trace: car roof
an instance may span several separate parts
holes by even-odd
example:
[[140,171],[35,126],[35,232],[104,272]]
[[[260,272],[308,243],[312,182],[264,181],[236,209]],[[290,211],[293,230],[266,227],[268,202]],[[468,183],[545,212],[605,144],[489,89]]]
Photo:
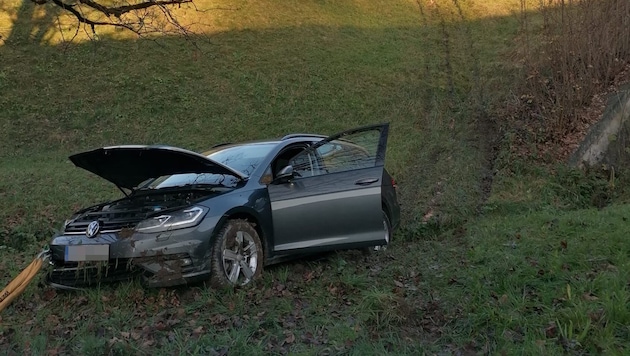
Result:
[[203,151],[201,154],[206,156],[214,152],[219,148],[223,149],[227,148],[247,145],[268,144],[274,144],[289,143],[305,141],[312,141],[310,142],[318,141],[327,137],[328,136],[323,135],[313,134],[306,134],[301,133],[297,134],[290,134],[286,135],[279,139],[256,140],[239,142],[227,142],[216,144],[212,146],[207,150]]

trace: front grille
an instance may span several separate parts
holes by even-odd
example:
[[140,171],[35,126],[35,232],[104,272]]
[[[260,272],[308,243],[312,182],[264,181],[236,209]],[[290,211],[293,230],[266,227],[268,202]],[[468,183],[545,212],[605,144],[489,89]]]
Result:
[[127,228],[132,228],[141,221],[147,218],[149,214],[154,210],[148,211],[144,208],[139,209],[129,209],[113,211],[103,211],[89,212],[84,214],[80,217],[69,223],[65,228],[65,233],[84,233],[91,222],[95,221],[99,221],[100,227],[100,231],[118,231]]
[[47,281],[53,283],[71,287],[81,287],[93,285],[102,282],[114,282],[128,280],[139,274],[142,270],[132,264],[127,260],[120,259],[117,261],[112,261],[108,263],[84,263],[80,264],[76,262],[67,262],[61,265],[55,265],[54,269],[47,274]]
[[145,262],[153,262],[153,258],[120,259],[106,262],[63,262],[58,259],[56,263],[53,258],[53,269],[47,274],[46,279],[47,282],[69,287],[79,288],[92,286],[101,283],[108,283],[126,281],[142,274],[153,283],[161,283],[162,286],[166,286],[170,279],[178,281],[172,285],[180,284],[181,275],[195,271],[195,266],[191,265],[177,268],[183,259],[191,258],[188,254],[177,254],[175,255],[167,255],[155,257],[155,262],[169,264],[171,268],[175,268],[176,272],[163,274],[153,274],[145,270],[141,267],[137,265]]

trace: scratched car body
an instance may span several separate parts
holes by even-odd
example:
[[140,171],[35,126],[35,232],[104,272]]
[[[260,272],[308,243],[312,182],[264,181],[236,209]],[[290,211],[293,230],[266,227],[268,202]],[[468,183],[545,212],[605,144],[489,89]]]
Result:
[[76,166],[87,170],[117,185],[124,195],[121,199],[91,206],[75,213],[50,243],[52,268],[46,280],[53,286],[74,288],[107,281],[123,280],[139,274],[148,286],[170,286],[205,280],[223,286],[248,284],[260,275],[264,266],[304,255],[339,249],[379,248],[389,243],[391,235],[400,220],[394,181],[384,167],[388,130],[387,123],[349,130],[329,137],[306,134],[292,134],[276,140],[217,145],[201,154],[170,146],[126,146],[104,147],[69,157]]

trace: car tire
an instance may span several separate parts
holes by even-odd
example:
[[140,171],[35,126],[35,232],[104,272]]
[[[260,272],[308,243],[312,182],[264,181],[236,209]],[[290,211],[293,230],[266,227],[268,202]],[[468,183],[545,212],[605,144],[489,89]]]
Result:
[[381,251],[386,249],[389,244],[391,244],[392,229],[390,220],[386,212],[383,209],[382,213],[383,219],[383,225],[385,236],[386,244],[384,245],[375,246],[374,249],[376,251]]
[[249,284],[261,275],[263,267],[263,250],[260,238],[253,224],[245,220],[228,220],[215,237],[212,243],[211,256],[211,272],[210,281],[213,286],[218,287],[229,287],[244,286]]
[[361,249],[366,256],[373,252],[377,252],[386,250],[388,245],[392,243],[391,242],[392,230],[390,220],[386,212],[383,209],[382,213],[383,219],[383,227],[385,235],[386,243],[385,245],[379,245],[365,248]]

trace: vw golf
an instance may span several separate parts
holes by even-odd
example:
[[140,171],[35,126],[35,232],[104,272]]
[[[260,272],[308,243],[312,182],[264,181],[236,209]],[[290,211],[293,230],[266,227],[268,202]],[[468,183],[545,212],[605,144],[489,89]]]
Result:
[[46,278],[53,287],[76,288],[101,282],[123,280],[139,274],[148,286],[170,286],[204,280],[219,286],[246,285],[257,278],[265,265],[308,254],[341,249],[376,248],[389,244],[393,230],[399,225],[399,211],[394,180],[383,167],[389,128],[387,123],[348,130],[329,137],[311,134],[290,134],[276,140],[217,145],[201,154],[170,146],[117,146],[100,148],[69,157],[76,166],[87,170],[115,184],[125,195],[120,199],[98,204],[78,211],[64,223],[63,229],[50,242],[52,268]]

